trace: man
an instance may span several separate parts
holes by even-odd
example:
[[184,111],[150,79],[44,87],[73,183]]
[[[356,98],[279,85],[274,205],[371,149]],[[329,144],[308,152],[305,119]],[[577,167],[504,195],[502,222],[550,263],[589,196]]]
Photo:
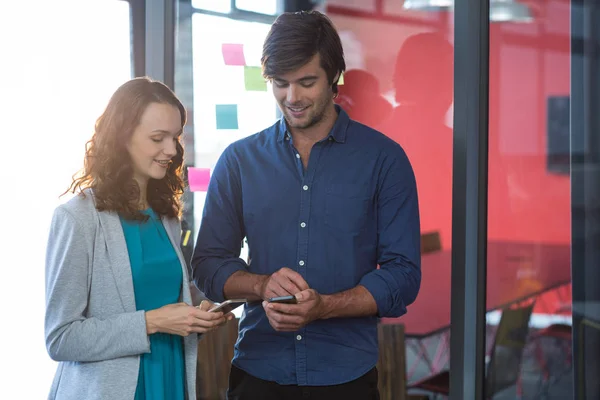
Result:
[[[228,399],[377,399],[377,317],[399,317],[415,299],[420,285],[420,235],[417,193],[413,172],[405,154],[398,144],[376,131],[349,119],[347,114],[333,102],[340,74],[345,70],[341,41],[329,19],[318,12],[283,13],[273,25],[263,47],[262,64],[264,76],[272,82],[274,95],[283,114],[279,122],[259,133],[234,143],[225,150],[213,173],[207,195],[203,218],[192,262],[196,284],[213,301],[244,297],[251,301],[244,309],[230,375]],[[268,298],[295,295],[298,304],[268,303]],[[243,238],[248,240],[250,252],[248,264],[239,257]]]

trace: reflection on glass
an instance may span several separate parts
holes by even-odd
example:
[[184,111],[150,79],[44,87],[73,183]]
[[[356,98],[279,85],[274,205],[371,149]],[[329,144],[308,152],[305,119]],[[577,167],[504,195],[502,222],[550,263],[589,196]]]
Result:
[[[496,349],[498,323],[506,313],[528,305],[534,307],[527,323],[527,340],[513,366],[520,372],[513,377],[512,384],[493,398],[538,398],[551,391],[554,398],[572,398],[573,384],[570,369],[570,337],[556,339],[556,330],[571,329],[571,214],[569,166],[569,114],[570,74],[569,13],[556,13],[551,11],[561,1],[553,0],[538,4],[537,14],[546,18],[528,19],[530,23],[499,22],[490,24],[490,58],[488,220],[487,307],[488,347],[491,356]],[[513,8],[521,6],[505,3]]]

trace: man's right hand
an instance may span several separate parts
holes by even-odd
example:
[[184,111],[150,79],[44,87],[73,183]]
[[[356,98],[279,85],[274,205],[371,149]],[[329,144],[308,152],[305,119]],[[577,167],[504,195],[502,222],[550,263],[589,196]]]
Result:
[[264,300],[268,300],[269,298],[282,296],[295,295],[300,292],[309,289],[309,286],[302,276],[296,272],[288,268],[284,267],[264,279],[260,287],[260,297]]

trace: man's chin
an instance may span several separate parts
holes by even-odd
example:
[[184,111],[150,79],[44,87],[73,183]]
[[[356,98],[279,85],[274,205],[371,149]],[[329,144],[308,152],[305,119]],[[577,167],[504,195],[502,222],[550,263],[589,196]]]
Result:
[[286,121],[289,127],[296,129],[306,129],[312,126],[311,121],[310,119],[302,118],[303,119],[298,119],[288,116],[286,116]]

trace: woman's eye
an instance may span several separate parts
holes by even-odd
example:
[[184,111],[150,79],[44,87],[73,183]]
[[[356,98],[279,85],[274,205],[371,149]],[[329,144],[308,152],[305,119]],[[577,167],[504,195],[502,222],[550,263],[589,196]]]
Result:
[[153,138],[151,140],[156,143],[160,143],[162,140],[163,139],[159,139]]

